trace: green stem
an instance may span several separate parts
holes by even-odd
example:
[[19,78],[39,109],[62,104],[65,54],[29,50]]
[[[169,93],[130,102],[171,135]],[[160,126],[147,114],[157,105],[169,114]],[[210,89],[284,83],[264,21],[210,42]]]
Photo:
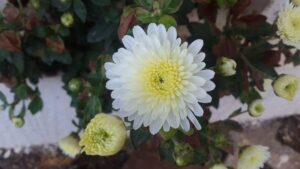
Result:
[[245,110],[237,114],[230,116],[227,118],[228,120],[238,116],[240,115],[248,112],[248,110]]
[[17,2],[19,6],[21,12],[22,14],[23,9],[23,5],[21,1],[22,0],[17,0]]
[[274,80],[274,77],[271,76],[260,70],[250,63],[250,61],[243,55],[241,55],[242,60],[243,60],[248,67],[254,71],[255,71],[261,74],[266,77],[271,79]]

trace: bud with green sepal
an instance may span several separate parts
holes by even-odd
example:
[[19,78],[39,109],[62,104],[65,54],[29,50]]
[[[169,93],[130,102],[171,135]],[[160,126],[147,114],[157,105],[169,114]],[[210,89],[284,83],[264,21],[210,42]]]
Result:
[[175,146],[173,156],[177,165],[181,167],[186,166],[193,162],[194,156],[194,149],[187,143],[176,143]]
[[68,87],[71,92],[76,92],[80,91],[81,87],[81,81],[78,79],[72,79],[70,82],[69,80]]
[[20,128],[23,127],[25,122],[23,117],[15,116],[11,118],[11,120],[13,124],[16,128]]
[[251,116],[253,117],[257,117],[261,116],[265,109],[261,99],[258,99],[253,101],[249,104],[248,109],[248,111]]
[[167,141],[168,140],[170,140],[176,133],[176,129],[171,128],[170,130],[166,132],[167,131],[160,130],[160,132],[159,133],[162,138]]
[[232,59],[230,59],[226,57],[222,57],[218,59],[216,64],[215,71],[219,74],[223,76],[231,76],[235,74],[236,74],[236,69],[237,65],[235,61]]
[[273,88],[274,91],[277,96],[284,98],[290,101],[292,101],[297,92],[299,88],[299,82],[300,84],[299,78],[291,75],[282,74],[275,80],[274,80],[272,84]]
[[62,24],[66,27],[71,27],[74,23],[74,18],[73,14],[69,12],[65,12],[61,17],[60,20]]

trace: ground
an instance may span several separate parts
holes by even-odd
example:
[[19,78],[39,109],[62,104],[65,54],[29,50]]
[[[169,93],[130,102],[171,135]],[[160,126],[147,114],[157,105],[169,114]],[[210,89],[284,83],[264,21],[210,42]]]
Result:
[[[148,169],[176,169],[177,167],[167,162],[160,161],[156,150],[147,145],[146,145],[141,149],[134,151],[124,151],[113,157],[94,157],[82,156],[72,159],[65,156],[54,146],[43,146],[33,147],[28,154],[24,152],[16,153],[12,152],[9,157],[3,152],[0,158],[0,169],[141,169],[139,168]],[[293,116],[288,118],[276,119],[255,124],[244,124],[245,128],[243,133],[231,133],[232,140],[241,146],[252,144],[258,144],[270,147],[272,158],[268,161],[268,165],[263,169],[300,169],[300,154],[296,151],[300,151],[300,148],[298,144],[300,139],[300,116]],[[236,162],[236,155],[228,157],[226,161],[229,166],[234,166]],[[207,169],[197,166],[190,166],[185,169]]]

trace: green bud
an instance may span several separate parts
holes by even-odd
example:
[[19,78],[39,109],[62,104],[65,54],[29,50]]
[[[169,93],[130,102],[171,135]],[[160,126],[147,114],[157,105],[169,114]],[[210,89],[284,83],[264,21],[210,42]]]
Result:
[[41,4],[40,1],[41,0],[30,0],[30,3],[34,9],[40,9]]
[[228,169],[224,164],[220,163],[219,164],[215,164],[211,167],[208,169]]
[[274,91],[277,96],[284,98],[290,101],[292,101],[297,92],[299,88],[299,82],[300,84],[299,78],[291,75],[281,74],[275,81],[274,80],[272,85]]
[[248,111],[250,115],[254,117],[258,117],[261,116],[265,109],[261,99],[256,99],[258,100],[255,100],[251,103],[250,104],[248,107]]
[[222,8],[226,7],[230,7],[234,6],[237,1],[238,0],[217,0],[217,2],[218,6]]
[[218,59],[216,65],[215,71],[219,74],[223,76],[231,76],[235,74],[236,74],[236,70],[237,64],[233,59],[231,59],[224,57],[222,57]]
[[20,128],[23,127],[24,123],[25,123],[24,118],[20,117],[13,117],[11,120],[13,124],[16,128]]
[[65,4],[70,2],[72,0],[60,0],[60,3]]
[[225,146],[227,142],[227,137],[226,139],[225,135],[221,134],[217,134],[214,138],[214,140],[216,147],[221,147]]
[[176,131],[177,130],[172,128],[167,132],[166,132],[162,130],[161,129],[159,133],[161,137],[165,140],[169,140],[175,135]]
[[74,17],[72,13],[68,12],[67,12],[63,14],[60,19],[62,24],[66,27],[71,27],[73,25],[74,21]]
[[69,90],[73,92],[78,92],[80,90],[81,86],[81,81],[78,79],[71,79],[73,80],[69,81],[68,86]]
[[186,166],[193,162],[194,156],[194,151],[192,147],[189,144],[185,143],[180,143],[175,145],[174,154],[173,154],[176,164],[181,167]]

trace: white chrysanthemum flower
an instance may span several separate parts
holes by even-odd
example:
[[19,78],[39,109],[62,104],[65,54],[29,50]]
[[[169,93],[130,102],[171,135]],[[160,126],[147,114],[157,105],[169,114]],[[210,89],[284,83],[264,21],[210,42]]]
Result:
[[292,3],[288,5],[287,6],[284,10],[279,13],[279,17],[277,22],[278,32],[277,32],[280,37],[283,41],[284,44],[292,46],[297,48],[300,49],[300,7],[298,6],[294,6]]
[[240,155],[238,161],[237,165],[237,169],[259,169],[263,167],[265,162],[270,158],[270,153],[268,150],[269,148],[264,146],[258,145],[253,145],[245,148]]
[[162,127],[166,132],[173,128],[177,128],[181,127],[187,131],[190,129],[189,119],[197,129],[202,129],[195,116],[202,116],[203,110],[198,103],[209,103],[213,99],[207,93],[215,88],[215,84],[211,80],[214,76],[214,72],[210,70],[204,70],[205,64],[203,61],[205,57],[204,53],[200,51],[203,45],[203,40],[197,40],[188,46],[187,42],[181,43],[181,39],[177,37],[176,29],[171,26],[168,30],[162,25],[157,25],[152,23],[148,27],[147,33],[139,26],[133,27],[133,36],[126,35],[122,40],[125,47],[118,50],[113,56],[113,62],[105,63],[106,75],[109,80],[106,85],[107,88],[112,90],[112,99],[114,97],[113,108],[118,109],[123,117],[128,117],[129,121],[133,121],[133,128],[137,129],[142,126],[149,127],[152,134],[157,133]]

